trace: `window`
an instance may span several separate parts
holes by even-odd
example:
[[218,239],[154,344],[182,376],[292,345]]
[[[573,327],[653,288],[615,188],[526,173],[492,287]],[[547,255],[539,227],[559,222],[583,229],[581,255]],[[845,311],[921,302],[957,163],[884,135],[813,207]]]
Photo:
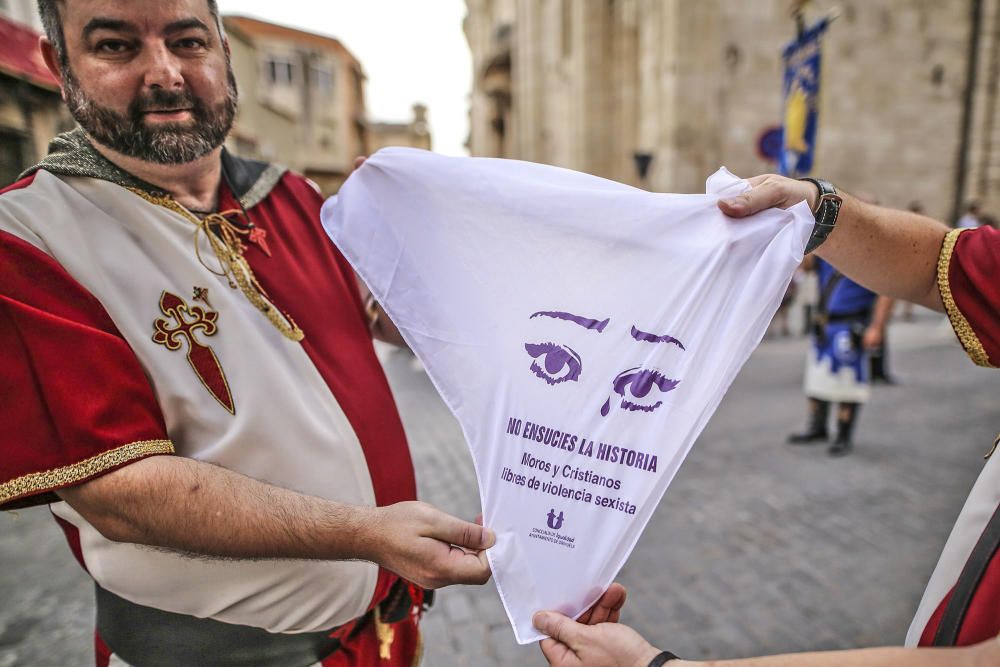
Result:
[[334,82],[333,73],[329,70],[323,67],[313,66],[309,68],[311,81],[319,96],[324,97],[332,97],[334,90]]
[[266,70],[270,84],[277,86],[289,86],[293,84],[295,66],[291,61],[281,57],[270,57],[267,62]]

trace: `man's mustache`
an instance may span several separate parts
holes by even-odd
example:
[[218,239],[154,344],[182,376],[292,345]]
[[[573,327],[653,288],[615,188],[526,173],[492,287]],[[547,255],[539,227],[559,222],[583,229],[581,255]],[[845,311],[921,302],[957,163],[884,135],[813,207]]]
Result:
[[188,90],[174,91],[156,89],[135,100],[132,105],[133,114],[140,114],[151,111],[175,110],[180,109],[195,109],[199,107],[199,102]]

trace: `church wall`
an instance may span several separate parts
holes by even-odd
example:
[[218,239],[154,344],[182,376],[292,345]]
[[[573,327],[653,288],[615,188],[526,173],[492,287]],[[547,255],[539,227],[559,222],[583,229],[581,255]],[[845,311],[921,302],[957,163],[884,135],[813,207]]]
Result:
[[[556,164],[639,185],[633,157],[637,150],[654,154],[646,187],[662,191],[703,192],[705,177],[722,165],[743,176],[777,169],[757,153],[760,133],[781,123],[782,50],[796,33],[787,0],[698,0],[513,0],[502,20],[510,29],[512,111],[519,137],[506,156]],[[918,199],[932,216],[948,220],[955,197],[973,0],[883,0],[879,2],[817,0],[809,5],[807,23],[835,9],[840,12],[823,39],[823,91],[819,102],[820,128],[815,171],[851,190],[871,192],[885,204],[902,207]],[[998,0],[982,0],[985,15],[966,190],[996,210],[1000,175],[1000,103],[996,102]],[[496,17],[480,11],[488,4],[495,10],[503,1],[469,0],[469,34],[477,75],[483,49],[476,42],[497,27]],[[491,154],[477,93],[474,85],[469,146],[473,154]],[[564,33],[572,35],[568,51],[561,46]]]

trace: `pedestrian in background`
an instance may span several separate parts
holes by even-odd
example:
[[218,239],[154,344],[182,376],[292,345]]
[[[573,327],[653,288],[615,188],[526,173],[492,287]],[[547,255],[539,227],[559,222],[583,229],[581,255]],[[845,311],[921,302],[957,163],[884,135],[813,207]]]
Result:
[[[866,329],[862,341],[863,348],[867,353],[869,358],[870,380],[871,384],[882,384],[891,385],[895,383],[888,370],[888,328],[891,321],[895,300],[877,302],[873,322],[883,322],[882,326],[874,326]],[[877,205],[881,204],[877,198],[869,194],[862,194],[857,197],[866,203]],[[884,313],[877,312],[880,307],[887,309]]]
[[960,217],[956,223],[956,228],[976,228],[980,227],[982,223],[980,219],[980,208],[977,202],[973,201],[968,204],[966,213]]
[[789,337],[791,333],[789,322],[791,308],[798,295],[800,284],[802,280],[800,270],[796,270],[786,290],[773,321],[773,323],[778,329],[778,334],[782,337]]
[[853,449],[853,434],[860,407],[870,396],[870,362],[867,350],[882,345],[893,304],[892,298],[879,296],[846,277],[824,260],[810,256],[804,263],[805,270],[814,270],[818,277],[819,298],[813,311],[812,344],[807,358],[804,385],[809,408],[808,424],[804,431],[790,435],[787,442],[796,446],[829,441],[828,423],[831,403],[838,403],[836,435],[827,452],[832,456],[845,456]]

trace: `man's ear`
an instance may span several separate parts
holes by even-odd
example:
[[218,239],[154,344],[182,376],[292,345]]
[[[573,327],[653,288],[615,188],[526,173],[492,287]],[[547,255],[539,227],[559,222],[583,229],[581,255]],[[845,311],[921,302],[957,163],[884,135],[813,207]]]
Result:
[[43,36],[39,41],[39,48],[44,62],[47,68],[59,83],[61,88],[63,84],[63,80],[59,57],[54,46],[48,38]]

